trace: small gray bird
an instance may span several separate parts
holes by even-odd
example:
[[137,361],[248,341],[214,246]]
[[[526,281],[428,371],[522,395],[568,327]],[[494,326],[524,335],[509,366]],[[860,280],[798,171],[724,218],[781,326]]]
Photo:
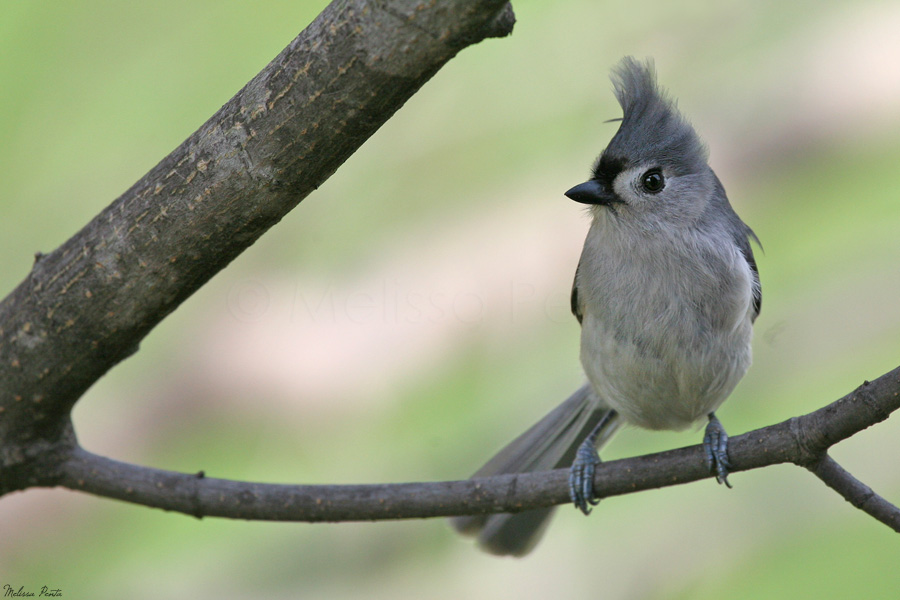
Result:
[[[752,325],[761,307],[761,287],[749,240],[759,241],[732,209],[722,185],[707,163],[707,150],[689,122],[678,111],[675,104],[657,85],[653,64],[625,57],[612,72],[615,94],[624,112],[619,129],[595,163],[591,179],[565,192],[570,199],[589,205],[592,222],[576,272],[571,299],[572,310],[582,326],[581,361],[589,382],[495,456],[472,477],[545,470],[570,466],[570,493],[574,504],[586,514],[597,502],[593,488],[594,467],[600,462],[597,451],[623,423],[654,430],[684,430],[707,417],[704,443],[708,466],[719,482],[728,485],[728,437],[714,413],[751,365]],[[456,518],[451,521],[459,532],[476,536],[483,549],[495,554],[524,555],[535,546],[550,519],[553,507],[518,513]]]

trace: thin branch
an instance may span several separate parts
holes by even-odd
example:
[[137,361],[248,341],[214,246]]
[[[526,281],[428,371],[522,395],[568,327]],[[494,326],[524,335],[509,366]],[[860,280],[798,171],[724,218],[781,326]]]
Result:
[[[448,482],[363,485],[284,485],[241,482],[165,471],[118,462],[77,449],[63,467],[58,485],[107,497],[200,517],[213,516],[239,519],[290,521],[342,521],[417,518],[511,512],[568,503],[567,469]],[[855,490],[845,493],[847,477],[838,474],[824,457],[828,447],[886,418],[900,406],[900,367],[869,383],[835,402],[815,412],[731,438],[729,452],[734,472],[790,462],[809,468],[844,495],[864,500],[861,507],[874,516],[896,514],[896,508],[860,495]],[[605,497],[682,484],[710,477],[701,445],[600,464],[595,477],[595,489]]]
[[854,506],[900,533],[900,509],[884,499],[844,469],[829,456],[825,455],[821,460],[806,467],[827,485],[838,493]]
[[151,329],[320,185],[442,66],[468,44],[511,33],[514,17],[506,0],[335,0],[277,57],[181,145],[57,250],[38,256],[28,277],[0,303],[0,486],[0,494],[34,485],[53,484],[59,466],[76,443],[69,416],[77,399],[110,368],[135,352]]

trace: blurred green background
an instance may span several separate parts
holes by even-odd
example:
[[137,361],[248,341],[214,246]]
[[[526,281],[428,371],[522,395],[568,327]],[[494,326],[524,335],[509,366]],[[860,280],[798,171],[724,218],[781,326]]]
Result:
[[[469,47],[443,69],[319,190],[150,334],[139,352],[94,386],[75,408],[76,427],[86,448],[121,460],[220,477],[280,482],[358,483],[463,478],[581,384],[577,325],[566,302],[588,219],[562,192],[581,180],[617,126],[603,121],[620,115],[606,75],[622,55],[655,56],[659,76],[710,146],[712,162],[738,212],[759,234],[764,303],[756,328],[755,365],[718,415],[733,435],[816,409],[899,364],[900,350],[900,92],[900,3],[812,2],[519,0],[514,36]],[[537,551],[522,561],[489,557],[454,535],[442,520],[330,525],[251,523],[195,519],[62,490],[31,490],[0,499],[0,585],[60,588],[68,598],[489,598],[895,598],[900,587],[897,535],[852,507],[802,469],[784,466],[733,475],[731,492],[708,482],[606,500],[589,520],[565,507]],[[203,123],[314,18],[326,2],[3,2],[0,6],[0,284],[6,294],[28,273],[34,251],[52,251]],[[895,417],[834,448],[837,460],[887,498],[900,503],[900,428]],[[603,455],[616,458],[700,442],[700,432],[672,434],[625,430]]]

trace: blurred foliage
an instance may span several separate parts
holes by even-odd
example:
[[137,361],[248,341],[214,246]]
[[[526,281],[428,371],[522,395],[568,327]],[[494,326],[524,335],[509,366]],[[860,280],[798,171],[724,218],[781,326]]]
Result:
[[[900,354],[900,186],[893,179],[900,156],[900,49],[894,38],[900,15],[894,3],[786,2],[521,1],[514,35],[465,50],[452,61],[321,188],[154,331],[136,354],[92,388],[75,410],[76,425],[85,447],[127,461],[224,477],[290,482],[371,482],[462,478],[579,385],[578,326],[565,312],[565,298],[588,221],[560,192],[579,181],[616,127],[603,122],[619,114],[606,76],[621,55],[655,56],[660,77],[710,145],[712,161],[738,211],[764,242],[759,256],[764,292],[752,370],[719,414],[733,435],[814,409],[894,367]],[[58,490],[31,490],[0,500],[0,585],[61,588],[68,597],[412,597],[797,598],[893,597],[899,588],[894,533],[849,506],[805,471],[786,466],[732,476],[735,490],[726,491],[709,482],[608,500],[588,520],[564,507],[542,545],[524,561],[497,560],[458,540],[441,521],[330,525],[278,524],[199,520]],[[34,251],[52,251],[183,140],[270,60],[319,12],[326,2],[7,2],[0,5],[0,270],[0,286],[9,291],[28,273]],[[834,448],[835,458],[890,500],[900,501],[897,424],[890,420]],[[698,435],[625,430],[604,455],[615,458],[700,442]],[[348,312],[352,298],[371,300],[356,317]],[[336,387],[311,385],[317,374]],[[239,295],[250,281],[257,295]]]

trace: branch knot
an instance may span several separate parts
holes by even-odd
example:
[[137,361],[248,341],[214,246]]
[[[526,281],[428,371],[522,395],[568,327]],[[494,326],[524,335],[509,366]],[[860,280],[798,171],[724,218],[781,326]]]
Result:
[[789,420],[789,430],[799,452],[792,462],[799,466],[808,467],[816,463],[825,457],[829,445],[824,439],[819,430],[808,426],[807,420],[802,417],[794,417]]

